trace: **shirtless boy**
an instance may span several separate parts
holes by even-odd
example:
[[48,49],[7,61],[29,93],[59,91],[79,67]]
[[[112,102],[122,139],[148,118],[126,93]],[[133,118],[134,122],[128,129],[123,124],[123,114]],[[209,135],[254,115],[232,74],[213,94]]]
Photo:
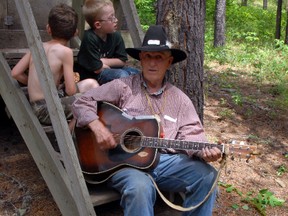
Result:
[[[47,32],[53,37],[50,41],[42,43],[47,57],[47,58],[55,83],[67,119],[71,119],[73,115],[70,108],[72,103],[75,99],[75,94],[84,92],[99,85],[94,79],[86,79],[75,84],[73,66],[73,52],[67,45],[68,41],[77,33],[78,16],[74,9],[65,4],[60,4],[53,7],[50,12],[49,15],[47,27]],[[42,90],[35,67],[32,56],[30,51],[28,51],[12,70],[12,76],[21,83],[28,86],[28,93],[30,102],[34,112],[39,119],[39,121],[43,124],[49,125],[51,122]],[[64,78],[64,84],[61,83]]]

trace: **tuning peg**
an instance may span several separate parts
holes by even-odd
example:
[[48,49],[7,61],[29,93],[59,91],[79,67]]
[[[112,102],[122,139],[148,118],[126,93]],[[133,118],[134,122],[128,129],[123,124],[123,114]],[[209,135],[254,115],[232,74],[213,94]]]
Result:
[[247,154],[246,157],[246,163],[249,163],[250,157],[251,159],[251,154]]

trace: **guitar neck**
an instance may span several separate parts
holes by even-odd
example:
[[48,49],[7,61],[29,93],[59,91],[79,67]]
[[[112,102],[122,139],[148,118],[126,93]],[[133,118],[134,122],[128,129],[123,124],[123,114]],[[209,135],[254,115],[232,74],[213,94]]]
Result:
[[179,150],[202,150],[202,149],[207,147],[210,148],[215,147],[219,149],[220,151],[224,153],[224,145],[214,144],[204,142],[200,142],[177,140],[173,140],[165,139],[154,137],[142,137],[141,144],[142,147],[161,148],[166,148],[164,149],[171,148]]

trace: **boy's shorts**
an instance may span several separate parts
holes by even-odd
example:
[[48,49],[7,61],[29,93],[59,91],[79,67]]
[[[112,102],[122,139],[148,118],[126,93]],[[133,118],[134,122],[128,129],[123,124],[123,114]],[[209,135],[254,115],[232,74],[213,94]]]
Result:
[[[47,107],[47,105],[45,99],[44,99],[36,101],[32,102],[31,101],[31,106],[35,115],[36,115],[39,120],[41,124],[46,125],[50,125],[52,124]],[[62,96],[61,92],[57,92],[59,93],[60,101],[62,105],[66,119],[69,120],[73,118],[72,109],[72,104],[75,100],[76,98],[80,96],[80,94],[77,94],[72,96],[68,96],[60,97]]]

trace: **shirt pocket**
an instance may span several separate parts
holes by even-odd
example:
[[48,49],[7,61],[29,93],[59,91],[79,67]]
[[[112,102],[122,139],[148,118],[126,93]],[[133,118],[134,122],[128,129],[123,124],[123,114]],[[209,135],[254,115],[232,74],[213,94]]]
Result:
[[178,128],[177,129],[178,125],[177,122],[177,118],[174,118],[170,116],[166,115],[165,116],[164,114],[162,122],[163,121],[162,127],[164,128],[164,138],[171,139],[175,139],[175,138],[177,134]]

